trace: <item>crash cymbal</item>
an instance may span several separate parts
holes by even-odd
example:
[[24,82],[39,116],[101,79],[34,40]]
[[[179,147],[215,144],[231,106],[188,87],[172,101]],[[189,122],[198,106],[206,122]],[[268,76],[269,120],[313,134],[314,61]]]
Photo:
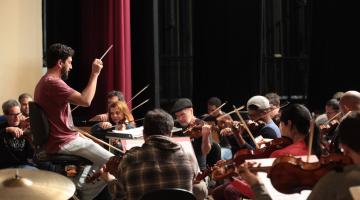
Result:
[[73,196],[76,188],[74,184],[71,180],[66,177],[56,173],[42,170],[34,170],[15,168],[6,169],[0,170],[0,200],[24,200],[22,199],[30,200],[64,200],[68,199]]

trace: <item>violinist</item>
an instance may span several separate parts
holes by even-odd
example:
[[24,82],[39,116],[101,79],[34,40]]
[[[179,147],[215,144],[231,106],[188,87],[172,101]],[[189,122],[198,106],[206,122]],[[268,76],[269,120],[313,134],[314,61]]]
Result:
[[20,108],[21,112],[24,117],[29,117],[29,102],[33,101],[33,97],[29,94],[27,93],[23,93],[19,95],[18,100],[20,104]]
[[[339,135],[342,149],[344,150],[344,154],[350,157],[354,164],[346,166],[343,168],[336,171],[329,172],[319,180],[312,190],[307,200],[323,200],[331,199],[335,200],[350,199],[354,199],[350,191],[351,187],[360,185],[360,146],[357,144],[360,139],[360,111],[349,113],[349,116],[343,120],[339,126]],[[257,200],[264,200],[271,199],[269,195],[266,191],[263,184],[259,182],[257,176],[248,170],[246,165],[240,167],[240,175],[251,185]]]
[[15,100],[8,100],[2,104],[3,112],[6,118],[6,121],[0,124],[0,155],[2,156],[0,160],[0,169],[7,168],[35,168],[32,162],[33,154],[33,150],[31,145],[29,141],[24,138],[24,134],[23,130],[19,127],[20,123],[20,119],[22,115],[20,111],[20,104]]
[[[360,93],[357,91],[348,91],[344,93],[344,94],[341,98],[339,103],[340,107],[340,110],[343,115],[345,115],[351,111],[360,111]],[[337,129],[335,129],[334,134],[331,139],[330,146],[330,151],[339,153],[341,152],[339,142],[339,134]],[[340,120],[340,125],[341,123],[341,118]]]
[[130,119],[132,119],[131,114],[125,102],[121,101],[116,101],[118,102],[111,103],[109,106],[107,116],[108,114],[109,121],[103,122],[98,122],[100,123],[94,125],[91,129],[92,134],[98,135],[104,132],[104,130],[112,129],[119,130],[125,130],[133,128],[135,128],[135,123]]
[[[225,113],[221,110],[221,106],[224,105],[218,97],[212,97],[208,99],[207,104],[207,114],[203,115],[201,119],[217,127],[216,129],[212,129],[212,139],[216,142],[221,146],[221,159],[226,160],[231,159],[232,157],[231,145],[226,137],[221,135],[220,133],[221,129],[220,130],[221,126],[220,123],[226,123],[226,121],[232,121],[232,119],[230,115],[223,116],[225,115]],[[221,118],[218,117],[222,116]]]
[[[135,124],[134,121],[130,121],[132,118],[131,114],[128,108],[126,103],[123,101],[116,101],[118,102],[111,103],[108,108],[108,117],[106,117],[110,120],[107,122],[100,122],[96,124],[91,127],[91,134],[98,138],[103,140],[103,141],[107,142],[105,136],[108,131],[113,130],[125,130],[135,128]],[[117,140],[113,140],[112,145],[120,149],[122,149],[122,148],[120,140],[116,139]],[[121,152],[116,151],[115,154],[119,153]]]
[[76,186],[81,188],[79,192],[81,199],[92,199],[100,193],[106,185],[102,180],[93,185],[85,184],[85,178],[90,171],[97,169],[108,161],[114,155],[98,144],[87,138],[81,137],[78,132],[73,129],[73,122],[70,107],[70,103],[76,105],[88,107],[91,103],[95,94],[98,78],[103,67],[103,62],[99,59],[94,59],[89,80],[86,86],[82,92],[78,92],[64,82],[68,78],[69,73],[72,68],[72,58],[75,52],[72,48],[60,43],[56,43],[51,45],[47,50],[46,62],[47,64],[47,72],[39,81],[35,89],[34,100],[44,111],[49,122],[50,130],[49,137],[43,148],[46,153],[58,153],[81,156],[91,161],[93,165],[86,166],[80,175],[74,181]]
[[[254,137],[262,136],[263,138],[267,138],[272,139],[279,138],[282,136],[278,127],[274,122],[271,117],[271,112],[272,110],[269,101],[266,97],[258,95],[259,96],[254,96],[248,100],[247,104],[247,108],[250,119],[256,122],[260,122],[261,121],[265,123],[265,126],[261,127],[258,131],[253,133]],[[253,147],[255,147],[254,143],[250,138],[248,134],[243,134],[243,137],[245,141]]]
[[276,93],[273,92],[265,94],[265,96],[269,101],[270,104],[272,108],[271,114],[270,114],[272,119],[277,126],[279,126],[280,120],[280,96]]
[[[179,98],[174,104],[172,108],[172,113],[174,113],[176,117],[178,123],[177,125],[185,131],[195,128],[198,129],[198,134],[201,136],[192,137],[192,144],[200,169],[203,170],[206,168],[206,155],[210,152],[211,148],[210,137],[211,131],[211,127],[208,125],[201,125],[205,123],[202,120],[198,119],[194,116],[192,103],[190,99],[186,98]],[[198,123],[202,126],[197,127]],[[191,132],[190,130],[186,132]]]
[[[328,120],[332,119],[340,110],[339,100],[335,99],[331,99],[327,101],[325,107],[325,113],[323,114],[318,116],[315,120],[316,126],[321,128],[321,125],[325,124]],[[337,118],[336,120],[338,120]]]
[[[293,104],[283,108],[280,119],[280,128],[282,136],[292,139],[293,143],[286,147],[282,149],[273,152],[270,156],[271,157],[275,158],[282,155],[291,155],[296,156],[307,155],[308,151],[308,139],[310,123],[311,119],[311,115],[309,111],[306,107],[299,104]],[[244,180],[240,179],[233,179],[235,180],[214,190],[214,194],[215,200],[220,198],[222,196],[227,196],[226,200],[227,199],[237,199],[241,197],[254,198],[253,194],[248,184],[244,183]],[[316,147],[316,139],[312,142]]]
[[[146,193],[153,190],[167,188],[180,188],[193,192],[197,199],[205,199],[207,192],[205,183],[193,185],[192,182],[195,173],[199,170],[195,160],[193,160],[191,155],[185,152],[178,143],[174,143],[171,139],[171,133],[174,123],[172,117],[167,113],[160,109],[155,109],[147,112],[145,116],[143,134],[145,142],[141,147],[135,147],[127,151],[119,165],[115,174],[111,174],[103,172],[101,176],[105,181],[109,182],[109,188],[114,199],[120,199],[135,200],[139,199]],[[202,188],[197,188],[202,185]]]
[[[312,118],[309,110],[305,106],[298,104],[293,104],[284,108],[281,114],[280,121],[280,130],[283,137],[287,137],[291,139],[294,143],[282,149],[273,152],[270,157],[277,157],[281,155],[286,155],[299,156],[308,154],[309,132],[310,122]],[[314,138],[312,146],[314,152],[319,153],[319,147],[317,142],[317,138]]]
[[23,127],[23,129],[28,129],[28,131],[30,131],[29,112],[29,102],[33,101],[33,97],[30,94],[26,93],[21,93],[23,94],[19,95],[18,100],[20,104],[20,108],[22,115],[20,119],[21,121],[21,127]]
[[[122,102],[126,103],[125,100],[123,93],[120,91],[113,90],[113,91],[108,92],[106,98],[107,96],[107,110],[109,106],[109,105],[113,103],[118,101],[122,101]],[[107,122],[109,121],[109,117],[108,113],[102,113],[104,114],[99,114],[91,118],[89,121]],[[130,113],[129,121],[133,121],[134,120],[132,114]]]

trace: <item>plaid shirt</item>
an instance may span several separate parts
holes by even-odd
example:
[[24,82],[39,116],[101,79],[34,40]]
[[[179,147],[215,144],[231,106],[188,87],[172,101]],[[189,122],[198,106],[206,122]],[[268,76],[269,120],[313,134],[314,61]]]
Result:
[[149,136],[144,145],[141,147],[135,147],[127,152],[118,167],[118,173],[115,175],[117,179],[109,183],[109,187],[114,199],[138,200],[146,193],[152,190],[164,188],[180,188],[192,191],[192,181],[195,174],[195,171],[189,155],[185,153],[180,145],[171,141],[169,137],[159,135]]

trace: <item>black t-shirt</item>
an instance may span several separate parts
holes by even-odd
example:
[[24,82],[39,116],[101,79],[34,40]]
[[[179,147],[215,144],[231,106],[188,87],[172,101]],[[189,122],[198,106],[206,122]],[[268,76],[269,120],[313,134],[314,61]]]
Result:
[[23,137],[17,138],[13,136],[9,133],[6,133],[6,128],[9,125],[5,122],[0,124],[0,153],[1,157],[0,162],[0,168],[4,168],[13,167],[18,166],[16,165],[29,164],[28,163],[27,159],[33,157],[33,150],[29,142],[24,138]]

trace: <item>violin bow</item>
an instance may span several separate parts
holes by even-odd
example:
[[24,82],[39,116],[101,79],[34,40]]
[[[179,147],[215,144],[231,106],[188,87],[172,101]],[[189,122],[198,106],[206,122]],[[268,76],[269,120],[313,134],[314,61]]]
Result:
[[208,114],[211,115],[219,110],[225,105],[226,105],[227,102],[225,102],[217,108]]
[[131,109],[130,113],[131,112],[138,108],[149,101],[149,99],[148,99],[144,101],[132,109]]
[[331,121],[340,116],[341,116],[342,112],[338,112],[338,113],[324,123],[324,125],[326,125],[330,123]]
[[130,99],[127,103],[128,104],[140,94],[144,91],[149,87],[149,84],[147,85],[141,90]]
[[125,153],[124,151],[117,148],[99,139],[84,131],[76,127],[73,127],[74,130],[79,132],[81,135],[89,138],[97,142],[105,145],[119,152],[124,154]]
[[237,108],[234,110],[230,112],[224,114],[218,117],[217,116],[217,120],[218,120],[226,116],[234,113],[238,111],[243,109],[245,106],[239,106],[241,107]]
[[75,106],[71,111],[72,112],[78,108],[79,107],[81,106],[79,105]]
[[[270,109],[263,114],[261,115],[255,119],[253,120],[256,121],[260,119],[266,115],[267,114],[271,112],[277,108],[278,107],[269,107],[272,109]],[[279,109],[281,109],[289,105],[291,103],[287,101],[284,105],[280,106]]]
[[235,109],[237,108],[233,105],[233,106],[235,110],[234,110],[242,123],[243,123],[245,129],[248,133],[250,137],[254,143],[256,147],[256,149],[259,149],[259,145],[257,144],[253,135],[247,125],[245,121],[240,114],[238,110],[239,109]]
[[312,147],[314,134],[314,130],[315,124],[314,120],[312,120],[310,121],[309,140],[308,152],[307,159],[307,163],[309,163],[309,161],[312,151]]

